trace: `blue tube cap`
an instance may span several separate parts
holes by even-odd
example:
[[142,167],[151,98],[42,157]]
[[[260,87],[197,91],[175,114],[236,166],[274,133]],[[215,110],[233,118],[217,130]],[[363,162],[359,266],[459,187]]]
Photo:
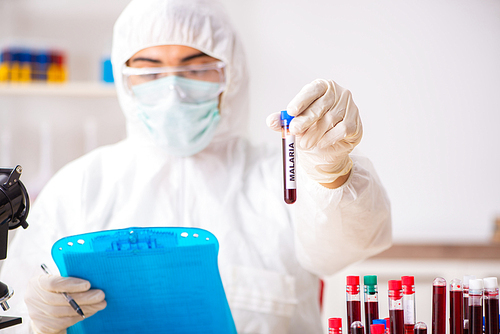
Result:
[[294,116],[290,116],[287,112],[288,111],[285,110],[281,111],[281,120],[286,120],[288,125],[294,118]]
[[380,324],[384,325],[384,328],[386,328],[386,320],[384,319],[375,319],[371,322],[373,322],[373,324]]

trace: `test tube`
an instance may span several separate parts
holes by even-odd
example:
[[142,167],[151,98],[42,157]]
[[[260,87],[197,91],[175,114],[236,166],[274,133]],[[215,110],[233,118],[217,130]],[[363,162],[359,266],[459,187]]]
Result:
[[450,289],[449,293],[450,299],[449,303],[450,315],[450,320],[449,318],[450,326],[450,334],[463,334],[464,325],[463,314],[463,287],[461,279],[453,279],[450,283]]
[[402,280],[389,280],[388,283],[389,310],[390,326],[390,334],[404,334],[404,314],[402,300]]
[[469,281],[469,334],[482,334],[483,324],[483,306],[482,302],[483,292],[483,280],[479,279],[473,279]]
[[446,315],[446,279],[439,277],[434,279],[433,284],[432,307],[432,334],[445,334],[446,328],[446,323],[445,319]]
[[[384,326],[384,334],[389,334],[389,329],[388,331],[387,323],[385,319],[373,319],[372,322],[372,324],[380,324]],[[371,325],[370,327],[370,332],[371,330]]]
[[384,318],[386,327],[386,331],[385,332],[386,334],[390,334],[391,330],[391,324],[389,316],[388,318]]
[[296,172],[295,164],[296,160],[295,141],[295,135],[290,134],[289,127],[290,122],[292,121],[294,117],[289,115],[286,110],[281,111],[281,123],[282,143],[283,165],[284,193],[284,199],[287,204],[293,204],[296,200],[297,195],[296,184]]
[[469,282],[471,279],[475,279],[477,278],[473,275],[467,275],[463,277],[463,307],[464,327],[465,330],[465,320],[469,319],[468,315],[469,313],[469,304],[468,300],[469,296]]
[[365,334],[364,327],[361,321],[355,321],[351,324],[350,328],[350,332],[353,334]]
[[484,298],[485,320],[485,334],[499,334],[499,292],[498,281],[496,277],[489,277],[483,279],[484,285]]
[[328,333],[331,334],[342,334],[342,318],[329,318],[328,323],[329,321],[329,329]]
[[427,334],[427,325],[423,322],[419,322],[415,324],[414,329],[414,334]]
[[370,325],[370,333],[375,334],[384,334],[385,332],[385,326],[381,324],[372,324],[374,325]]
[[359,284],[360,280],[360,276],[346,276],[346,296],[347,314],[347,318],[349,329],[350,334],[353,334],[350,327],[353,322],[357,321],[361,321],[361,311],[360,290],[360,286]]
[[367,334],[371,334],[370,332],[371,328],[370,325],[374,322],[372,321],[379,318],[378,292],[377,276],[373,275],[368,275],[364,277],[364,298],[365,320],[365,326]]
[[415,297],[415,293],[414,276],[401,276],[403,291],[403,299],[404,321],[404,328],[405,334],[413,334],[415,323],[416,316]]

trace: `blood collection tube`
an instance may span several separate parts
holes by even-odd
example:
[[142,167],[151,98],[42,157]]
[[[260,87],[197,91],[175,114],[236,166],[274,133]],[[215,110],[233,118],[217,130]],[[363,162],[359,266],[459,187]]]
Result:
[[427,325],[423,322],[417,322],[414,327],[414,334],[427,334]]
[[446,334],[446,320],[445,322],[446,314],[446,279],[439,277],[434,279],[433,284],[432,307],[432,334]]
[[[384,319],[373,319],[372,322],[372,324],[380,324],[384,326],[384,332],[385,334],[389,334],[389,330],[387,324],[389,323]],[[371,328],[370,326],[370,330],[371,332]]]
[[374,324],[370,325],[370,333],[373,334],[384,334],[385,332],[385,326],[382,324]]
[[416,316],[415,297],[415,293],[414,276],[401,276],[403,291],[403,299],[404,321],[404,326],[405,334],[412,334],[414,330]]
[[463,329],[463,333],[465,334],[469,334],[469,319],[464,319]]
[[361,321],[361,311],[360,290],[360,286],[359,284],[360,280],[360,276],[346,276],[346,296],[347,316],[347,320],[350,334],[353,334],[350,327],[353,322],[357,321]]
[[390,334],[391,330],[391,322],[389,316],[388,318],[384,318],[386,327],[386,334]]
[[353,334],[365,334],[364,327],[361,321],[355,321],[351,324],[350,328],[350,332]]
[[498,281],[496,277],[489,277],[483,279],[484,285],[484,298],[485,320],[485,334],[499,334],[499,292]]
[[365,326],[367,334],[371,334],[370,332],[371,328],[370,325],[373,324],[373,320],[378,319],[379,317],[378,293],[377,276],[373,275],[364,276],[364,299],[365,321]]
[[469,296],[469,282],[471,279],[475,279],[477,278],[473,275],[467,275],[463,277],[463,283],[462,281],[463,287],[463,308],[464,326],[465,329],[465,320],[469,319],[468,315],[469,313],[469,304],[468,300]]
[[328,333],[331,334],[342,334],[342,318],[329,318],[328,322],[329,324],[329,329]]
[[479,279],[473,279],[469,281],[469,334],[482,334],[483,324],[483,307],[482,303],[483,291],[483,280]]
[[281,112],[281,121],[282,143],[283,165],[284,193],[284,199],[287,204],[293,204],[296,200],[297,195],[296,184],[296,172],[295,164],[296,160],[295,141],[295,135],[290,134],[289,127],[290,122],[292,121],[294,117],[289,115],[286,110]]
[[449,320],[450,324],[450,334],[463,334],[464,325],[463,316],[463,287],[461,279],[453,279],[450,283],[449,298],[450,298],[449,302],[450,318]]
[[388,283],[389,310],[390,326],[390,334],[404,334],[404,315],[402,299],[403,299],[402,292],[402,280],[389,280]]

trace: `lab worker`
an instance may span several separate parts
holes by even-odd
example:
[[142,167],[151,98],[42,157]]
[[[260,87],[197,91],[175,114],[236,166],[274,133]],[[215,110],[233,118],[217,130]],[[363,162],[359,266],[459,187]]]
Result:
[[[88,232],[129,227],[166,226],[198,227],[211,231],[219,240],[219,270],[238,333],[309,334],[322,333],[319,300],[319,278],[333,274],[345,266],[369,257],[389,247],[391,242],[391,215],[388,197],[371,163],[367,158],[352,152],[362,137],[362,126],[358,110],[349,91],[330,80],[319,79],[305,85],[291,100],[287,107],[289,114],[296,116],[289,128],[297,135],[298,167],[298,198],[294,205],[286,205],[283,198],[280,138],[264,147],[254,147],[241,134],[248,118],[248,75],[242,46],[223,9],[217,2],[206,0],[133,0],[125,9],[114,26],[112,60],[118,98],[126,119],[128,137],[119,143],[99,148],[63,167],[48,183],[35,202],[29,217],[30,227],[15,237],[9,249],[9,256],[2,269],[1,280],[14,288],[16,298],[12,299],[12,314],[24,315],[24,324],[8,330],[26,334],[28,326],[34,333],[65,333],[66,328],[82,319],[59,293],[66,292],[73,296],[88,317],[107,307],[105,292],[91,287],[91,282],[81,279],[42,274],[39,264],[46,263],[57,273],[50,256],[51,245],[62,237]],[[271,130],[279,130],[279,115],[273,112],[266,120]]]

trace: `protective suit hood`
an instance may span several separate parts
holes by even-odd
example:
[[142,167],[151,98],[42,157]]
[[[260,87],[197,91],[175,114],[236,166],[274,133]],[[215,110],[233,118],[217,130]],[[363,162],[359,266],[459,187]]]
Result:
[[211,144],[225,141],[240,134],[248,116],[248,79],[243,48],[221,4],[215,0],[133,0],[124,10],[117,20],[114,26],[112,51],[111,58],[119,102],[126,118],[128,138],[153,144],[146,129],[137,117],[137,111],[133,98],[126,93],[121,72],[123,64],[138,51],[148,47],[162,45],[183,45],[195,48],[215,58],[222,60],[226,65],[225,69],[227,86],[220,103],[221,120]]

